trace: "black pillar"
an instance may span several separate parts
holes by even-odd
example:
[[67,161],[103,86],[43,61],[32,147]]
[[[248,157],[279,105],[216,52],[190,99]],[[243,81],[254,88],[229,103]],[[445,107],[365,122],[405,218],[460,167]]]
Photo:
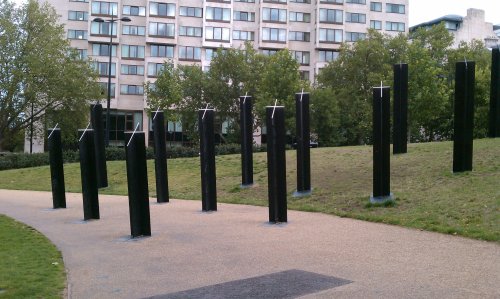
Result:
[[500,49],[495,47],[492,51],[491,79],[490,105],[489,120],[489,131],[488,136],[492,138],[500,137]]
[[267,147],[268,185],[269,211],[269,221],[273,223],[282,222],[287,222],[287,201],[286,178],[286,166],[285,143],[285,112],[283,106],[266,106],[266,113]]
[[469,61],[465,62],[456,62],[455,94],[454,117],[453,172],[472,171],[473,142],[473,130],[474,108],[475,71],[475,61]]
[[98,192],[96,173],[95,151],[94,144],[94,131],[90,128],[85,130],[78,130],[79,144],[79,150],[81,174],[82,191],[83,199],[84,220],[95,219],[100,219],[99,211]]
[[125,132],[125,140],[126,162],[130,219],[131,233],[132,237],[145,236],[151,236],[148,184],[145,143],[145,136],[144,132]]
[[216,173],[214,140],[214,109],[201,109],[198,113],[198,123],[200,138],[200,150],[201,172],[202,194],[202,211],[217,211]]
[[107,171],[105,149],[104,131],[103,127],[102,112],[102,104],[95,104],[90,107],[91,121],[92,127],[94,131],[94,140],[95,150],[96,166],[98,187],[100,188],[108,186]]
[[53,200],[53,209],[62,208],[66,208],[65,187],[64,177],[63,162],[62,146],[61,137],[61,130],[58,128],[48,129],[48,144],[50,164],[51,179],[51,183]]
[[371,203],[376,203],[392,200],[392,195],[390,192],[390,87],[374,87],[373,90],[373,194],[370,198]]
[[242,187],[247,187],[253,185],[253,127],[252,104],[252,96],[240,96],[240,119],[241,141],[241,153],[242,183]]
[[164,111],[158,111],[153,114],[153,128],[154,140],[155,162],[156,191],[157,197],[157,202],[162,203],[169,202],[168,178],[167,173],[167,165],[166,142],[166,137],[164,115]]
[[310,194],[311,190],[310,165],[310,138],[309,105],[309,93],[295,93],[296,107],[296,130],[297,146],[296,150],[297,158],[296,160],[297,164],[297,192],[293,194],[297,196]]
[[408,64],[394,64],[394,89],[393,124],[393,154],[407,153],[407,134],[408,88]]

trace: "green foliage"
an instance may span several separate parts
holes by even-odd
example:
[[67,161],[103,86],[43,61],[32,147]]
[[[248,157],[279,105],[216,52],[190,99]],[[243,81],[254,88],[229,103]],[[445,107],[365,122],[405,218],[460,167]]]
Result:
[[321,146],[332,146],[342,144],[345,142],[345,138],[342,133],[342,129],[340,126],[340,121],[341,117],[340,112],[339,103],[334,91],[329,88],[318,89],[318,88],[311,93],[311,115],[311,131],[316,133],[318,136],[318,141]]
[[[96,81],[97,75],[88,62],[78,58],[76,51],[70,48],[69,43],[66,39],[63,26],[58,24],[58,16],[53,7],[46,3],[42,5],[33,0],[17,9],[12,2],[5,0],[0,2],[0,67],[1,71],[0,76],[0,150],[4,142],[27,127],[32,119],[39,120],[47,113],[55,111],[61,112],[74,123],[78,118],[73,118],[72,113],[81,113],[86,107],[89,100],[100,98],[100,88]],[[38,126],[38,131],[34,133],[40,136],[43,126]],[[33,107],[34,114],[29,113]]]

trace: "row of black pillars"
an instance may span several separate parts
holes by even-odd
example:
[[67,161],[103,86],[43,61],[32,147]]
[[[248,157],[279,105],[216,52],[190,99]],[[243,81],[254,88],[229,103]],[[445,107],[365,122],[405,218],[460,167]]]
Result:
[[500,49],[495,47],[492,51],[491,78],[490,103],[489,125],[489,129],[488,134],[490,138],[500,137]]
[[198,110],[198,123],[200,139],[200,158],[202,202],[202,211],[217,211],[216,171],[214,136],[214,109],[209,109],[207,108]]
[[407,153],[407,126],[408,104],[408,64],[401,63],[393,65],[394,83],[394,91],[393,114],[393,154],[398,154]]
[[155,173],[156,183],[157,203],[164,203],[169,202],[168,177],[167,174],[167,166],[166,139],[164,112],[162,111],[157,111],[153,117],[154,150],[155,154]]
[[53,209],[66,208],[65,187],[64,175],[62,146],[61,137],[61,132],[60,128],[53,128],[48,130],[48,144],[50,165],[51,179],[51,183],[53,203]]
[[94,139],[94,131],[88,128],[84,130],[78,130],[81,178],[83,201],[84,220],[96,219],[100,218],[99,210],[98,191],[97,173],[96,166],[95,148]]
[[253,185],[253,129],[252,96],[243,96],[239,98],[240,102],[240,120],[241,142],[241,162],[242,178],[242,182],[241,186],[244,188],[249,187]]
[[90,116],[92,128],[94,132],[95,159],[96,165],[96,172],[98,188],[108,187],[107,169],[106,162],[105,146],[104,133],[104,129],[102,117],[102,113],[103,109],[101,104],[95,104],[90,107]]

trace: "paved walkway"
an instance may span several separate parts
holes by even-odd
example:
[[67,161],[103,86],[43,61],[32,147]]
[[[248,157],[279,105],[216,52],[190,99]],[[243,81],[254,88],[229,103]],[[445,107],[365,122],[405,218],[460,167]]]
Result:
[[169,204],[158,205],[151,200],[152,237],[133,240],[127,238],[130,232],[127,196],[100,196],[101,220],[83,223],[82,194],[67,194],[68,209],[52,210],[51,193],[0,190],[0,213],[8,215],[34,227],[47,236],[61,250],[68,273],[68,298],[141,298],[151,296],[170,298],[180,298],[207,292],[209,298],[214,290],[224,293],[230,288],[243,288],[247,282],[251,282],[249,289],[261,287],[260,293],[264,298],[273,285],[260,284],[264,278],[278,277],[275,287],[299,288],[287,278],[305,273],[319,274],[346,282],[330,288],[321,288],[300,294],[301,298],[500,298],[500,245],[440,234],[313,213],[289,211],[289,223],[282,225],[267,225],[267,208],[241,205],[219,204],[219,211],[214,213],[200,213],[201,201],[172,200]]

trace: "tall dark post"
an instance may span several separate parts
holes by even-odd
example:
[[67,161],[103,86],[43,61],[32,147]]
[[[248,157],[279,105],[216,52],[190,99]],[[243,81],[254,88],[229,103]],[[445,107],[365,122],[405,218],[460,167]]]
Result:
[[166,141],[166,137],[164,115],[164,111],[158,111],[153,114],[153,128],[154,140],[155,162],[156,191],[157,195],[157,203],[164,203],[169,202],[168,177],[167,174],[167,164]]
[[310,162],[310,139],[309,106],[309,93],[302,93],[295,93],[296,107],[296,129],[297,147],[296,151],[297,155],[297,192],[294,193],[294,196],[308,195],[311,193]]
[[393,118],[393,154],[407,153],[407,134],[408,88],[408,64],[394,64],[394,95]]
[[131,233],[132,237],[145,236],[151,236],[148,183],[146,158],[145,141],[145,136],[144,132],[125,132],[125,143],[126,159],[127,177],[129,201],[129,206]]
[[95,104],[90,107],[91,122],[94,132],[94,136],[95,154],[96,160],[97,180],[99,188],[106,187],[108,186],[107,171],[105,151],[105,145],[103,124],[102,115],[102,104]]
[[285,133],[285,112],[283,106],[266,106],[267,149],[268,183],[269,213],[269,221],[273,223],[283,222],[287,222],[287,200],[286,177]]
[[242,187],[248,187],[253,185],[253,127],[252,104],[252,96],[240,96],[240,119],[241,141],[241,149]]
[[51,178],[51,182],[53,201],[53,209],[66,208],[65,187],[64,177],[63,162],[62,148],[61,137],[61,130],[58,128],[48,129],[49,136],[48,139],[48,144],[50,164]]
[[200,109],[198,113],[198,123],[200,138],[200,150],[201,172],[202,194],[202,211],[217,211],[216,173],[214,140],[214,109]]
[[370,202],[375,203],[379,203],[389,201],[393,199],[393,197],[390,191],[390,87],[374,87],[373,90],[373,194],[370,198]]
[[493,138],[500,137],[500,49],[495,47],[492,51],[491,79],[490,105],[489,120],[489,130],[488,137]]
[[465,62],[456,62],[455,94],[454,115],[453,172],[472,171],[473,140],[474,99],[475,79],[475,61],[467,61]]
[[85,130],[78,130],[80,163],[83,201],[84,220],[95,219],[100,219],[99,211],[98,192],[96,173],[96,167],[94,143],[94,131],[90,128]]

